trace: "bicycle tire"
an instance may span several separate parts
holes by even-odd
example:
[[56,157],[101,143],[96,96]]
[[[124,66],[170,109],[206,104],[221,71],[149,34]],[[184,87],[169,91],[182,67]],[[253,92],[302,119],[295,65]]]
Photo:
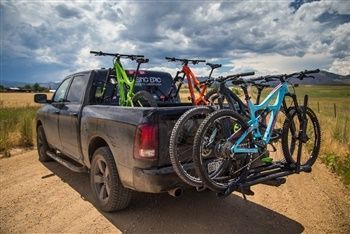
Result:
[[[282,141],[281,141],[283,153],[287,163],[294,164],[297,162],[296,158],[298,150],[299,144],[299,140],[295,134],[299,134],[300,124],[298,113],[297,109],[295,107],[289,111],[289,118],[286,119],[283,125],[282,134]],[[307,107],[306,109],[307,127],[310,126],[312,127],[307,129],[307,142],[303,142],[303,147],[304,151],[306,150],[307,155],[303,154],[301,159],[300,166],[307,166],[311,167],[315,162],[319,154],[321,141],[321,134],[320,125],[315,113],[313,112],[311,108]],[[291,153],[290,146],[290,140],[294,140],[293,144],[294,144],[292,152]],[[291,132],[291,127],[294,127],[294,136],[289,137]],[[299,106],[300,113],[302,113],[304,108],[303,106]],[[309,132],[313,130],[313,133]],[[306,155],[306,160],[304,160]],[[311,125],[310,124],[311,120]]]
[[[209,101],[210,105],[215,106],[219,109],[224,109],[224,101],[226,100],[228,105],[230,109],[234,110],[242,114],[242,113],[246,113],[247,107],[242,103],[237,95],[230,91],[228,92],[230,93],[219,93],[218,89],[214,89],[210,91],[205,95],[205,100]],[[226,97],[229,95],[231,97]]]
[[[215,121],[223,117],[230,117],[234,119],[240,125],[243,130],[249,128],[243,116],[236,112],[232,110],[218,110],[208,115],[200,125],[195,137],[193,149],[193,155],[192,155],[196,172],[205,186],[215,192],[223,192],[229,187],[231,183],[233,178],[229,178],[226,182],[222,183],[216,182],[214,177],[209,174],[207,170],[209,163],[205,164],[207,163],[202,159],[202,141],[207,139],[205,135],[210,127],[215,124]],[[231,167],[230,163],[231,163],[230,159],[229,159],[222,162],[223,167],[228,168],[226,167]],[[225,168],[219,168],[219,170],[223,170]]]
[[[213,109],[207,106],[201,106],[193,108],[187,111],[179,118],[174,126],[170,137],[169,146],[169,152],[171,163],[177,175],[186,183],[192,186],[198,187],[202,185],[202,183],[195,173],[194,168],[189,166],[191,162],[193,163],[192,155],[193,143],[193,138],[191,134],[194,136],[198,128],[193,125],[191,129],[188,125],[193,118],[200,117],[205,117],[213,111]],[[185,145],[191,150],[189,154],[186,155],[186,149]],[[196,126],[199,126],[198,122]],[[192,132],[188,132],[189,129]],[[187,137],[187,139],[183,138]]]
[[147,107],[156,107],[158,106],[156,101],[155,99],[149,92],[145,91],[141,90],[143,91],[139,91],[133,96],[132,101],[134,106]]
[[213,89],[206,93],[205,97],[204,95],[204,99],[210,103],[214,103],[215,99],[216,101],[219,96],[218,91],[217,89]]

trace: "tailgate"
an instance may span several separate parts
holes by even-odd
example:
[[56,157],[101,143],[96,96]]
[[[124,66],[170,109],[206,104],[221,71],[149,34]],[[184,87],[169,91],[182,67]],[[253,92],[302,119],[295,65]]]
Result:
[[159,128],[158,135],[159,133],[158,159],[158,166],[162,167],[163,166],[167,166],[171,165],[169,153],[169,144],[171,133],[176,122],[184,112],[185,112],[189,109],[194,107],[192,106],[181,106],[183,107],[169,108],[170,109],[166,108],[168,110],[163,109],[160,113],[159,111],[158,120],[158,124]]

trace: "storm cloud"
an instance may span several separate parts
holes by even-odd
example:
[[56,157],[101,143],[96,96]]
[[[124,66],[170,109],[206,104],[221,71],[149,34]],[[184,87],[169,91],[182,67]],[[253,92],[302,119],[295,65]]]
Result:
[[[72,72],[99,67],[107,67],[111,65],[111,60],[107,58],[98,58],[90,55],[88,50],[99,50],[113,52],[145,54],[152,60],[145,68],[154,68],[172,71],[177,67],[164,61],[164,56],[171,56],[200,58],[223,63],[222,74],[251,70],[261,73],[287,72],[306,69],[319,68],[345,75],[350,73],[350,4],[346,1],[284,1],[256,1],[229,2],[171,1],[144,1],[136,2],[92,1],[86,2],[80,1],[76,3],[62,1],[48,2],[28,2],[4,1],[0,2],[1,24],[1,64],[3,68],[1,72],[1,79],[18,79],[55,81]],[[15,64],[29,70],[28,76],[18,76]],[[205,74],[207,69],[201,66],[197,71],[200,75]]]

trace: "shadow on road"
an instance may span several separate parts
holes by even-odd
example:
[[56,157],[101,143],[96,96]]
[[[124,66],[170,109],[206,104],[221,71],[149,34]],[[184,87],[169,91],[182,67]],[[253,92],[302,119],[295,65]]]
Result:
[[[110,222],[123,232],[143,233],[147,232],[164,233],[174,232],[181,233],[240,233],[244,232],[253,233],[301,233],[304,229],[301,224],[281,214],[255,203],[243,200],[240,196],[232,195],[224,199],[217,198],[211,191],[197,192],[194,190],[185,190],[183,196],[175,199],[167,194],[156,194],[136,193],[133,198],[132,202],[127,209],[114,213],[107,213],[100,211]],[[94,205],[95,203],[90,190],[89,177],[87,174],[80,174],[72,172],[60,165],[54,162],[44,164],[47,168],[75,190],[86,200]]]

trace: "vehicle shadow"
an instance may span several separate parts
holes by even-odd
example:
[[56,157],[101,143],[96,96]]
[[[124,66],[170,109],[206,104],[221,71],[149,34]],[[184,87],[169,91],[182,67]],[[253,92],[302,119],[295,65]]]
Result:
[[[255,203],[243,200],[241,196],[231,195],[225,199],[217,198],[215,194],[209,191],[198,192],[194,190],[185,190],[183,196],[176,198],[172,197],[167,194],[157,194],[135,193],[131,204],[127,209],[113,213],[99,212],[105,217],[122,232],[143,233],[234,233],[300,233],[305,229],[301,224],[281,214]],[[81,174],[72,172],[64,167],[54,162],[44,164],[48,169],[80,194],[82,198],[94,205],[95,203],[90,188],[89,178],[88,174]]]

